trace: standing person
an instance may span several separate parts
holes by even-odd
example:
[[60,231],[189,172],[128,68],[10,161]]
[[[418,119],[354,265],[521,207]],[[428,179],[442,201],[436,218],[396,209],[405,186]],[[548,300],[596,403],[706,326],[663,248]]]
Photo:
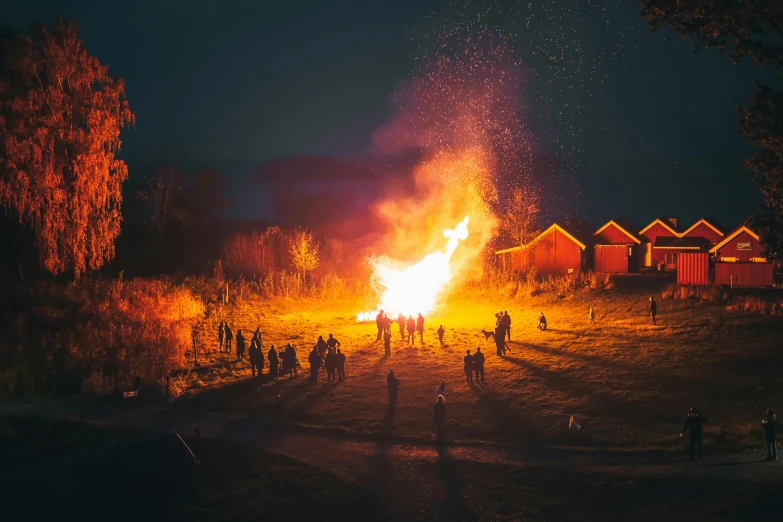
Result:
[[385,355],[386,357],[390,356],[391,332],[387,331],[384,334],[384,345]]
[[445,400],[443,395],[438,395],[434,408],[434,418],[436,425],[436,436],[438,441],[441,442],[445,439]]
[[316,346],[318,353],[322,360],[323,362],[328,346],[326,342],[321,335],[320,337],[319,335]]
[[424,318],[423,315],[419,313],[417,318],[416,329],[420,336],[420,340],[423,345]]
[[270,367],[270,376],[272,380],[277,381],[278,368],[279,362],[279,358],[276,349],[275,345],[271,345],[270,349],[268,353],[268,359]]
[[653,296],[652,295],[649,299],[650,303],[649,305],[648,312],[649,314],[653,325],[656,325],[656,320],[655,320],[657,312],[657,302],[655,301]]
[[388,371],[387,378],[386,377],[388,391],[389,395],[388,410],[389,414],[393,415],[396,411],[397,397],[399,384],[399,380],[395,377],[393,368]]
[[590,307],[589,312],[589,320],[590,324],[595,324],[595,315],[594,311],[592,307]]
[[384,329],[384,333],[386,332],[390,332],[391,327],[394,321],[393,319],[388,316],[388,315],[384,314],[384,325],[383,323]]
[[385,322],[384,311],[381,309],[376,317],[377,335],[377,341],[381,340],[384,328]]
[[263,347],[262,336],[260,332],[260,325],[256,330],[253,335],[253,337],[256,341],[259,349],[260,351]]
[[234,337],[233,332],[227,322],[223,324],[225,324],[225,349],[226,353],[230,353],[231,349],[232,342]]
[[[256,368],[256,364],[258,360],[258,355],[259,349],[257,345],[255,337],[251,341],[250,347],[248,352],[249,356],[249,359],[251,367],[251,377],[255,377]],[[260,377],[260,370],[259,375]]]
[[[336,356],[335,356],[338,379],[342,381],[346,379],[345,372],[345,368],[346,356],[341,352],[340,348],[337,348]],[[390,336],[390,334],[386,333]]]
[[776,441],[777,431],[777,425],[775,412],[771,409],[767,409],[767,418],[761,422],[765,432],[767,447],[767,461],[776,461],[777,459]]
[[225,333],[225,329],[224,324],[225,324],[222,320],[219,325],[218,332],[219,349],[219,353],[222,353],[224,345]]
[[694,460],[694,454],[696,454],[697,458],[701,459],[702,450],[703,428],[703,424],[707,422],[706,418],[701,417],[696,407],[691,407],[689,412],[685,419],[683,429],[680,435],[682,437],[686,431],[690,431],[690,460]]
[[245,351],[245,339],[242,333],[242,329],[239,329],[236,335],[236,351],[238,360],[243,360]]
[[406,317],[401,313],[398,315],[397,322],[398,322],[401,339],[402,340],[404,341],[405,339]]
[[335,373],[337,364],[336,357],[336,352],[330,349],[327,353],[325,359],[325,363],[327,375],[327,383],[335,383]]
[[466,350],[466,354],[463,358],[464,371],[466,378],[467,383],[472,383],[473,365],[473,357],[470,353],[470,350]]
[[341,347],[341,343],[330,333],[328,337],[329,337],[326,343],[328,348],[329,349],[334,352],[336,348]]
[[321,363],[321,359],[318,353],[316,348],[314,347],[310,353],[308,359],[310,366],[310,373],[311,371],[310,379],[311,384],[317,384],[317,379],[318,371],[320,367]]
[[411,315],[409,316],[406,322],[407,332],[408,332],[407,341],[410,345],[415,343],[415,336],[414,334],[416,326],[416,322]]
[[540,312],[538,319],[538,329],[544,332],[547,328],[547,321],[543,313],[544,312]]
[[438,396],[441,396],[445,395],[445,391],[446,385],[442,381],[436,389],[435,394],[436,402],[437,400]]
[[438,336],[441,347],[443,344],[443,338],[445,331],[443,327],[443,325],[440,325],[438,330],[437,331]]
[[502,321],[503,313],[502,311],[495,314],[494,315],[496,318],[496,327],[500,327],[502,325]]
[[284,352],[284,362],[291,378],[297,377],[298,373],[297,368],[297,359],[296,352],[292,344],[288,343]]
[[501,327],[497,327],[493,336],[496,346],[496,351],[498,356],[504,356],[506,351],[506,344],[504,336],[504,331]]
[[504,314],[501,319],[501,325],[504,329],[508,339],[508,341],[511,341],[510,335],[511,321],[510,315],[505,310]]
[[473,366],[475,373],[475,379],[477,383],[480,380],[483,384],[484,380],[484,362],[485,360],[484,355],[481,351],[480,346],[476,348],[476,352],[473,356]]

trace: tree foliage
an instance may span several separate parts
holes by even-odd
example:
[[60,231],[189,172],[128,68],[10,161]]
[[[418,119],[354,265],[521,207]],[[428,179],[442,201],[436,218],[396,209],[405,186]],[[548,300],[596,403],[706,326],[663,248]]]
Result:
[[181,171],[173,165],[164,165],[159,168],[155,175],[145,178],[146,184],[136,192],[137,204],[144,215],[145,220],[159,233],[163,233],[173,226],[185,224],[191,213],[193,200],[190,187]]
[[294,234],[290,249],[292,263],[296,269],[302,273],[304,279],[307,273],[313,270],[318,266],[319,260],[319,246],[312,233],[308,230],[299,229]]
[[87,269],[97,269],[114,256],[114,241],[120,230],[122,194],[121,187],[127,176],[127,165],[116,157],[121,145],[120,129],[134,124],[134,116],[128,105],[123,81],[109,76],[107,66],[88,54],[78,36],[76,24],[58,19],[51,29],[41,26],[32,37],[17,35],[4,38],[0,70],[0,204],[12,215],[33,229],[42,267],[52,273],[72,272],[77,278]]
[[539,234],[540,230],[537,224],[538,215],[540,210],[540,196],[539,191],[534,187],[530,186],[526,186],[515,189],[503,218],[503,225],[506,231],[509,235],[514,245],[525,245]]
[[[695,38],[696,45],[716,48],[719,52],[730,46],[732,59],[735,63],[747,55],[761,66],[768,66],[778,70],[783,66],[783,2],[774,0],[639,0],[643,7],[642,16],[649,21],[654,31],[666,26],[672,26],[679,36]],[[767,213],[755,219],[767,258],[774,260],[783,260],[783,94],[771,87],[757,83],[749,105],[740,108],[739,129],[760,151],[744,165],[754,173],[754,177],[764,195]]]

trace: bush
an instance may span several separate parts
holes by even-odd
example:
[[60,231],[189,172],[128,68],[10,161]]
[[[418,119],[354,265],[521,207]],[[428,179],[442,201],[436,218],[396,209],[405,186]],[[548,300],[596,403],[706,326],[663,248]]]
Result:
[[71,286],[64,286],[48,283],[20,290],[12,298],[11,308],[16,314],[3,316],[3,328],[0,334],[0,394],[17,396],[45,393],[79,393],[85,389],[99,392],[110,390],[115,386],[128,387],[137,375],[145,385],[161,384],[170,371],[185,364],[185,354],[192,345],[192,333],[194,325],[203,318],[204,306],[187,287],[174,285],[164,280],[138,279],[126,282],[121,279],[108,281],[83,280]]

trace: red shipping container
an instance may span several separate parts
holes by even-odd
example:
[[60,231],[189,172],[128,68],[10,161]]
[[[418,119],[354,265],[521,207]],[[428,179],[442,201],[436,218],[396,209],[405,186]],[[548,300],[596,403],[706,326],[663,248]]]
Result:
[[705,285],[709,284],[709,269],[710,265],[708,252],[679,252],[677,262],[677,280],[678,284],[696,285]]
[[628,273],[629,266],[628,261],[629,246],[625,245],[595,245],[595,271],[601,273],[617,273],[624,274]]
[[773,263],[745,263],[739,262],[735,263],[723,262],[718,262],[716,265],[716,284],[720,285],[758,287],[771,287],[773,284]]

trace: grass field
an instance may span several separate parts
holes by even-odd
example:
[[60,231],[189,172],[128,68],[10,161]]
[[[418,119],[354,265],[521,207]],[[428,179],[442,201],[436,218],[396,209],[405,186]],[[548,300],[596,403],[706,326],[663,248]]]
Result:
[[[375,323],[358,324],[353,317],[367,305],[356,302],[246,298],[238,305],[225,307],[204,325],[202,366],[176,384],[190,402],[214,408],[244,409],[258,416],[275,410],[275,393],[282,395],[287,424],[366,435],[387,434],[414,440],[430,440],[433,436],[432,406],[437,383],[446,382],[448,438],[455,441],[588,446],[673,450],[680,447],[681,422],[689,407],[696,404],[709,420],[705,434],[705,451],[740,449],[762,443],[759,422],[766,408],[783,405],[783,389],[777,374],[783,360],[783,319],[733,311],[711,301],[659,300],[658,326],[650,325],[646,313],[648,295],[660,296],[667,280],[638,276],[619,281],[613,290],[582,290],[561,300],[549,294],[532,298],[450,299],[426,321],[425,342],[409,345],[394,336],[391,356],[385,359],[381,342],[376,342]],[[260,325],[265,347],[293,343],[305,369],[297,379],[242,386],[240,394],[235,387],[250,377],[250,366],[218,352],[216,328],[219,318],[250,332]],[[347,357],[347,380],[327,386],[323,372],[317,386],[307,384],[307,355],[318,337],[332,333],[340,340]],[[513,319],[511,349],[505,358],[496,357],[493,341],[486,341],[480,331],[494,326],[494,312],[508,310]],[[486,356],[486,384],[465,384],[461,356],[479,345]],[[391,423],[386,418],[386,373],[390,367],[401,381],[397,414]],[[543,333],[536,329],[538,311],[546,313],[550,329]],[[583,427],[581,434],[568,430],[568,421],[572,414]],[[441,323],[446,330],[444,346],[439,345],[435,331]],[[588,307],[596,309],[596,325],[587,324]]]

